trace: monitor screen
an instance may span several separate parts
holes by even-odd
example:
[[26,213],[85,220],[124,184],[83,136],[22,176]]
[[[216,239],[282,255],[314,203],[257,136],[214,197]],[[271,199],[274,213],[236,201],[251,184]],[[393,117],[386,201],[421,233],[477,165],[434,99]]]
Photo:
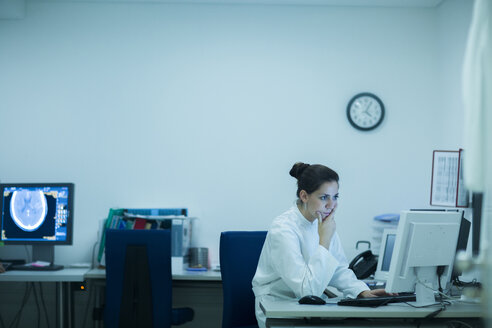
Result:
[[395,237],[396,239],[396,234],[389,234],[386,240],[385,247],[385,253],[383,254],[382,265],[381,270],[385,271],[389,271],[390,263],[394,245]]
[[402,292],[415,291],[417,300],[420,305],[435,303],[434,294],[441,286],[445,289],[450,280],[455,257],[461,221],[463,215],[463,211],[402,211],[398,227],[386,288],[386,292]]
[[6,244],[40,244],[51,245],[72,244],[73,208],[73,195],[74,185],[70,183],[47,183],[43,184],[0,184],[2,198],[0,203],[1,209],[1,235],[0,239]]
[[472,252],[473,256],[478,256],[480,251],[480,242],[482,209],[483,197],[483,193],[473,193],[472,202]]
[[383,234],[379,255],[377,267],[375,274],[375,280],[381,280],[386,281],[389,270],[393,252],[394,248],[394,244],[396,239],[396,229],[384,229]]

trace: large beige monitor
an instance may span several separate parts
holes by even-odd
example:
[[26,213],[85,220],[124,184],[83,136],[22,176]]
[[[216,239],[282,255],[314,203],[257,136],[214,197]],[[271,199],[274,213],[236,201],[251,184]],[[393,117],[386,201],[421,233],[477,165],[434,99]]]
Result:
[[[452,272],[463,211],[402,211],[397,231],[395,246],[391,262],[386,288],[386,292],[402,292],[415,291],[418,305],[424,305],[435,303],[434,294],[441,286],[445,289],[450,280]],[[438,268],[442,272],[438,281]]]

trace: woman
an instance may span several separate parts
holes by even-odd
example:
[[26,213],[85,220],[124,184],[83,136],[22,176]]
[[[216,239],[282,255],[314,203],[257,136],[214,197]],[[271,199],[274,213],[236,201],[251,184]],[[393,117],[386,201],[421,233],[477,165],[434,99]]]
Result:
[[297,179],[297,201],[292,207],[274,220],[267,235],[260,257],[256,273],[252,282],[256,300],[256,316],[260,327],[265,327],[265,317],[259,306],[259,302],[263,299],[298,299],[307,295],[321,296],[328,285],[335,287],[344,293],[345,297],[370,297],[386,295],[385,290],[370,290],[365,283],[357,279],[354,273],[349,269],[336,228],[334,216],[338,201],[339,178],[336,172],[325,166],[296,163],[290,171],[290,175]]

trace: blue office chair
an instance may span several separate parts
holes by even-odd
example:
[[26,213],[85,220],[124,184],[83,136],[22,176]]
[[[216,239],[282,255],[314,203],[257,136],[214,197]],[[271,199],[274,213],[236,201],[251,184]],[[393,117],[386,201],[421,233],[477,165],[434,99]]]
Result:
[[255,298],[252,288],[252,280],[256,271],[260,255],[267,233],[266,231],[230,231],[221,233],[220,242],[220,262],[223,290],[223,313],[222,328],[233,328],[240,327],[249,328],[258,327],[255,312]]
[[163,327],[167,328],[193,320],[193,310],[189,308],[172,309],[171,241],[170,230],[118,230],[108,229],[106,233],[106,302],[104,312],[105,327],[149,327]]

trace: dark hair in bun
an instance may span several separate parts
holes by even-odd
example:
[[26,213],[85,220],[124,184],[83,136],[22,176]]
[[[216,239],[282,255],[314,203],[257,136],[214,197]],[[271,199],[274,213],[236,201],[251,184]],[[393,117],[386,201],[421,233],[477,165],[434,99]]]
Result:
[[303,173],[306,168],[310,166],[311,165],[300,162],[298,162],[294,164],[289,173],[291,176],[297,179],[298,179],[301,174]]
[[317,164],[310,165],[300,162],[294,164],[289,173],[292,177],[296,178],[298,187],[297,192],[297,196],[298,198],[301,190],[305,190],[309,194],[317,190],[323,183],[332,181],[339,182],[339,177],[337,173],[333,170],[323,165]]

